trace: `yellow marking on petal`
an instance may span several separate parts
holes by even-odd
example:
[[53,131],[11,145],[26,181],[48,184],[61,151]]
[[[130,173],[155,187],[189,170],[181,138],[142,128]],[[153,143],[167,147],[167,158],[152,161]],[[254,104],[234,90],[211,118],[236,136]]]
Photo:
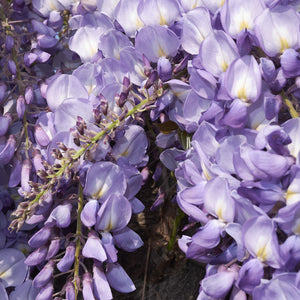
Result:
[[159,50],[158,51],[159,57],[166,57],[167,56],[165,52],[164,51],[161,46],[159,46]]
[[205,175],[205,177],[207,180],[208,181],[212,179],[212,178],[209,173],[209,172],[204,164],[201,163],[202,170],[204,175]]
[[129,152],[127,148],[125,151],[120,154],[120,156],[126,157],[126,155],[127,157]]
[[99,50],[93,47],[90,48],[91,57],[95,56],[93,55],[96,54],[96,52]]
[[[298,193],[293,192],[289,190],[288,189],[285,195],[286,203],[288,205],[290,205],[294,203],[299,202],[291,199],[292,198]],[[300,195],[299,196],[300,198]]]
[[137,16],[136,23],[136,28],[138,29],[143,27],[144,25],[140,18],[138,17]]
[[288,42],[285,38],[280,37],[281,51],[282,52],[287,49],[290,48]]
[[228,67],[228,65],[224,59],[221,64],[221,67],[224,73],[227,69]]
[[246,28],[248,29],[249,27],[249,25],[247,21],[246,20],[242,20],[242,22],[240,22],[239,27],[240,31],[241,31]]
[[160,14],[160,25],[163,25],[161,26],[166,25],[167,25],[167,22],[165,18]]
[[10,277],[12,274],[12,268],[10,268],[6,270],[0,274],[0,278],[6,277]]
[[267,257],[267,251],[266,247],[267,248],[265,244],[264,246],[259,248],[256,254],[257,256],[261,261],[265,261]]
[[222,207],[219,207],[216,212],[216,213],[220,220],[223,220],[222,213]]
[[95,199],[97,199],[101,198],[101,197],[104,193],[103,189],[101,188],[99,191],[93,194],[92,193],[92,197]]
[[113,223],[112,225],[111,219],[110,219],[108,224],[106,228],[105,227],[105,231],[109,231],[107,232],[111,231],[112,227],[113,229]]
[[238,94],[237,94],[239,99],[244,100],[248,99],[246,97],[246,90],[244,86],[242,87],[238,90]]

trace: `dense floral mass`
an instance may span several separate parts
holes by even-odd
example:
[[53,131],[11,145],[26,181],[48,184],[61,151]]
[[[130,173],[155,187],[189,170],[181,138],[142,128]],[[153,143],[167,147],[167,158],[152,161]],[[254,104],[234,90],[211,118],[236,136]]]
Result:
[[[0,299],[67,299],[104,300],[113,298],[113,290],[124,293],[135,291],[135,285],[118,259],[118,251],[132,252],[143,245],[142,238],[128,226],[133,215],[141,213],[144,209],[143,201],[137,195],[145,181],[150,147],[156,146],[160,151],[160,162],[175,176],[177,183],[176,202],[189,223],[179,233],[178,245],[187,257],[206,265],[206,276],[200,279],[199,299],[300,299],[300,120],[298,112],[300,97],[300,0],[294,0],[85,0],[13,0],[0,3],[1,28],[0,33],[1,56],[0,99]],[[153,208],[158,208],[164,200],[163,185]],[[159,158],[153,179],[157,181],[162,175]]]

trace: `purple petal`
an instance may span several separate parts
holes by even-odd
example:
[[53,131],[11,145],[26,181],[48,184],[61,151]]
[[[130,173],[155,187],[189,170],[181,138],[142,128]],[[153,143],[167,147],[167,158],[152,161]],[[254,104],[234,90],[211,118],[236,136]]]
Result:
[[277,75],[275,66],[272,60],[267,58],[262,57],[261,59],[260,57],[260,66],[262,74],[262,75],[266,82],[271,82],[275,80],[276,76]]
[[102,245],[102,243],[96,232],[90,232],[87,240],[82,250],[82,254],[84,257],[97,259],[98,260],[102,262],[104,262],[107,258],[106,254]]
[[[204,194],[204,205],[207,212],[217,217],[222,221],[229,222],[233,222],[235,214],[235,203],[233,199],[230,194],[229,186],[226,180],[220,177],[216,177],[208,182],[205,187]],[[216,190],[219,192],[216,194]]]
[[26,258],[25,263],[29,266],[34,266],[39,264],[44,261],[47,255],[47,247],[45,246],[41,246],[43,247],[40,247],[35,250]]
[[82,285],[83,285],[82,291],[83,297],[84,300],[95,300],[93,290],[93,280],[90,273],[89,274],[88,272],[83,275]]
[[114,15],[119,24],[121,25],[125,32],[129,37],[134,37],[137,30],[143,27],[144,25],[139,16],[138,11],[137,13],[137,8],[140,2],[140,0],[121,0],[116,7],[115,12],[114,10]]
[[44,266],[44,267],[35,277],[33,281],[33,286],[37,289],[39,289],[46,285],[51,279],[52,277],[55,264],[55,262],[51,260]]
[[51,300],[53,299],[52,295],[54,290],[52,282],[49,282],[46,286],[42,287],[36,297],[35,300]]
[[78,78],[72,75],[62,74],[64,75],[60,75],[55,79],[48,85],[46,97],[49,108],[53,111],[67,98],[81,98],[88,99],[88,93]]
[[130,203],[126,197],[120,195],[112,194],[101,206],[99,211],[97,215],[97,222],[95,227],[97,230],[112,231],[119,230],[125,227],[128,223],[131,217],[131,207]]
[[101,266],[94,264],[93,267],[93,283],[95,295],[97,298],[98,299],[109,300],[113,298],[109,284],[105,274]]
[[125,134],[121,138],[117,140],[112,150],[112,154],[116,160],[123,157],[132,165],[136,165],[142,162],[144,159],[147,147],[148,147],[148,142],[147,137],[143,128],[139,126],[135,125],[131,125],[125,129]]
[[16,286],[20,285],[25,279],[27,275],[28,269],[24,262],[25,258],[24,254],[20,251],[16,249],[12,248],[6,248],[0,250],[1,263],[0,268],[1,277],[1,281],[5,287]]
[[[180,10],[177,2],[170,0],[159,1],[155,0],[141,0],[138,6],[138,13],[142,21],[146,26],[151,25],[163,25],[161,26],[167,25],[169,26],[173,24],[176,19],[180,16]],[[148,13],[151,11],[151,14]]]
[[111,287],[112,287],[116,290],[123,293],[129,293],[135,290],[136,289],[132,281],[123,268],[118,264],[108,264],[106,273],[107,279]]
[[0,164],[6,165],[5,164],[9,163],[12,158],[14,154],[15,149],[16,141],[15,137],[12,135],[10,135],[5,145],[2,149],[0,147]]
[[251,255],[258,258],[263,262],[275,268],[279,268],[281,265],[281,261],[277,236],[275,230],[275,226],[272,220],[265,216],[259,216],[261,217],[256,217],[249,220],[244,223],[242,232],[245,246]]
[[210,276],[202,280],[201,285],[204,292],[211,297],[216,298],[222,298],[226,296],[229,291],[232,287],[233,282],[234,283],[236,275],[235,272],[227,271],[223,272],[220,272]]
[[241,128],[245,126],[247,122],[247,105],[239,99],[235,99],[229,106],[229,110],[226,114],[221,121],[224,124],[233,128]]
[[217,77],[222,73],[225,72],[232,61],[239,57],[238,49],[232,38],[223,31],[219,30],[215,30],[208,35],[200,45],[199,55],[198,55],[202,65],[206,71]]
[[204,7],[200,7],[190,11],[183,16],[182,30],[181,37],[181,43],[184,50],[191,54],[196,55],[199,53],[199,48],[201,43],[208,34],[212,31],[211,18],[208,10]]
[[259,286],[255,288],[252,294],[254,299],[266,300],[273,299],[299,299],[300,297],[300,292],[299,290],[293,283],[284,281],[276,278],[269,281],[263,283]]
[[114,241],[117,247],[118,247],[128,252],[132,252],[139,248],[144,244],[139,235],[128,227],[126,227],[121,230],[113,234]]
[[[36,299],[36,296],[38,292],[38,290],[34,288],[32,284],[32,280],[28,279],[23,283],[15,288],[15,290],[10,293],[10,300],[19,300],[23,299],[32,300]],[[2,295],[3,294],[0,290],[0,294]]]
[[33,248],[37,248],[45,244],[51,236],[52,228],[47,226],[44,226],[29,239],[28,244],[29,246]]
[[296,50],[292,49],[288,49],[283,52],[283,53],[280,60],[282,69],[284,74],[287,78],[295,77],[300,75],[300,58],[299,54]]
[[261,76],[260,72],[259,67],[255,59],[252,55],[247,55],[234,61],[229,67],[225,74],[224,83],[228,93],[233,99],[238,98],[245,102],[255,102],[259,98],[261,91]]
[[97,213],[99,209],[99,204],[98,200],[91,200],[87,203],[86,203],[83,209],[80,217],[82,222],[86,227],[90,227],[95,225],[96,223],[96,219]]
[[256,259],[252,259],[247,262],[247,263],[243,264],[242,268],[240,269],[238,278],[237,282],[237,286],[244,290],[246,292],[251,294],[254,288],[259,285],[262,278],[263,278],[264,272],[264,266],[262,262],[260,260]]
[[289,48],[299,48],[299,30],[298,30],[300,23],[299,17],[294,7],[290,6],[283,6],[279,5],[271,9],[267,8],[255,20],[255,25],[254,29],[256,37],[261,47],[267,55],[273,57],[281,53],[285,50]]
[[48,260],[56,255],[60,249],[60,240],[58,239],[52,239],[48,247],[48,251],[47,253],[46,260]]
[[125,176],[123,172],[120,167],[110,162],[100,162],[93,164],[90,168],[87,173],[86,182],[84,190],[84,194],[88,195],[94,199],[100,199],[102,203],[103,201],[108,198],[111,193],[118,193],[122,196],[125,192],[126,188],[126,183]]
[[246,29],[251,31],[254,26],[254,22],[255,18],[261,14],[266,7],[264,1],[258,0],[246,1],[238,0],[230,1],[230,0],[225,2],[221,9],[221,21],[225,31],[229,34],[236,39],[242,30]]
[[71,222],[71,215],[72,205],[69,203],[65,203],[67,204],[58,205],[58,206],[54,208],[45,224],[50,224],[54,221],[57,227],[61,228],[65,228],[69,226]]
[[75,255],[75,245],[72,241],[66,248],[66,250],[65,254],[62,258],[57,264],[57,269],[62,272],[65,272],[69,270],[73,264],[74,263]]
[[[135,46],[137,51],[145,55],[150,61],[154,62],[158,61],[159,57],[174,56],[176,53],[179,46],[179,41],[177,37],[174,32],[164,27],[157,25],[153,26],[148,26],[141,29],[137,35],[135,42]],[[148,42],[151,40],[151,43]]]

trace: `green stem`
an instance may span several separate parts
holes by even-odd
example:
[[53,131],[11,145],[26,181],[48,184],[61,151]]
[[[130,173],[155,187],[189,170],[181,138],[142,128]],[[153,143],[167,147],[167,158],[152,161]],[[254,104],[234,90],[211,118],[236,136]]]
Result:
[[285,98],[284,97],[284,102],[287,106],[289,110],[289,112],[293,119],[294,118],[298,118],[299,116],[299,115],[295,109],[292,103],[289,99]]
[[178,227],[181,221],[185,216],[184,212],[179,209],[179,212],[175,219],[173,224],[171,236],[169,242],[167,246],[167,248],[169,251],[172,250],[176,241],[176,238]]
[[73,282],[75,290],[75,300],[77,300],[77,299],[79,288],[77,285],[78,284],[79,272],[80,262],[81,244],[81,240],[80,238],[82,234],[81,211],[82,213],[83,207],[83,189],[80,183],[79,184],[78,201],[77,216],[76,237],[76,248],[75,252],[74,273],[74,280]]

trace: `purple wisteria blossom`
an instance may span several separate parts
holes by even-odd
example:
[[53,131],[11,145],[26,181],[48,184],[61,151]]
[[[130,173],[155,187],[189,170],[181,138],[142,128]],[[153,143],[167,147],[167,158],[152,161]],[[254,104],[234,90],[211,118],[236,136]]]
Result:
[[[99,300],[116,298],[115,292],[132,293],[136,288],[126,269],[126,252],[133,252],[149,242],[132,229],[137,227],[152,234],[151,224],[141,222],[152,213],[158,213],[163,223],[166,211],[176,203],[179,209],[167,221],[174,226],[167,237],[169,252],[178,237],[178,246],[187,257],[205,265],[205,277],[196,279],[201,282],[198,299],[298,299],[300,295],[299,281],[300,217],[300,147],[299,130],[300,69],[299,60],[300,39],[299,1],[271,0],[189,0],[32,0],[1,1],[0,63],[0,299],[70,299]],[[152,204],[147,192],[154,187],[157,192]],[[134,293],[127,297],[134,299]]]

